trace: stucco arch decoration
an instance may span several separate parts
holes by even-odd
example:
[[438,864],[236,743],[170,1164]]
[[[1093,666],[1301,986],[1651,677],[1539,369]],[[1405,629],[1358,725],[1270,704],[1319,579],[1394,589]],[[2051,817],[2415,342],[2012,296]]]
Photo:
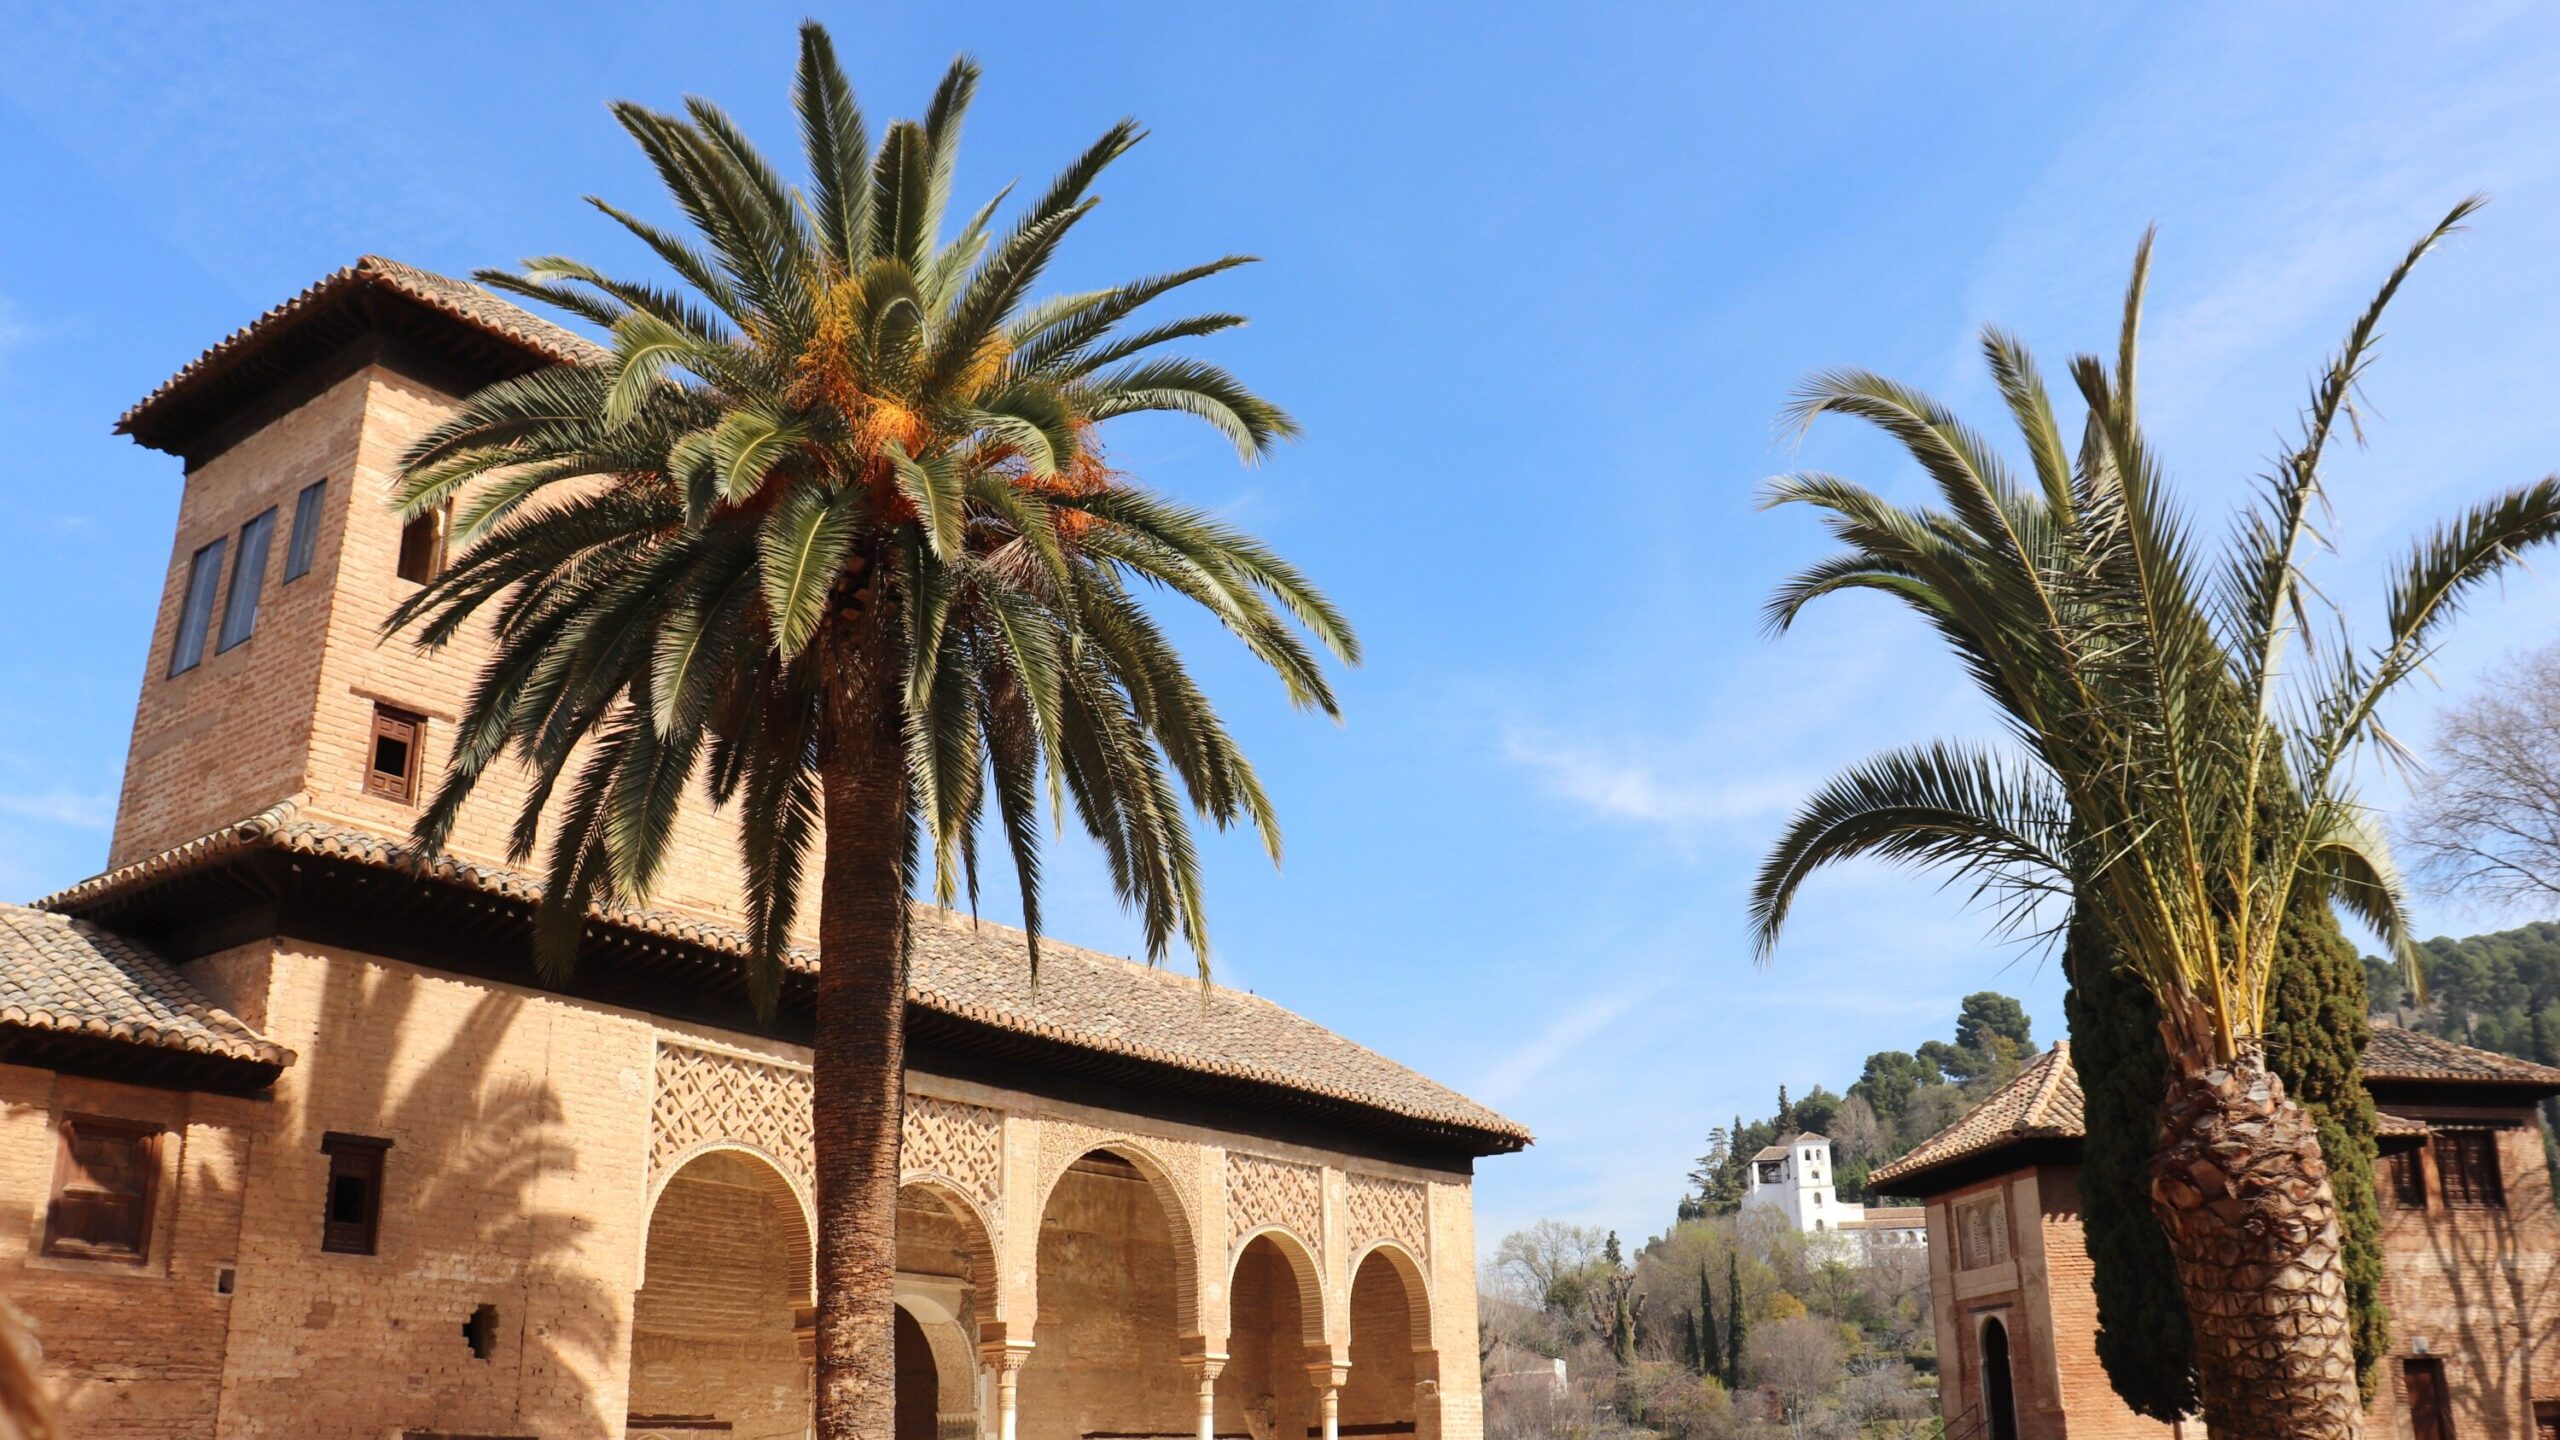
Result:
[[1176,1330],[1185,1337],[1201,1335],[1198,1226],[1196,1211],[1198,1153],[1195,1147],[1176,1143],[1161,1143],[1128,1134],[1070,1122],[1046,1121],[1040,1125],[1040,1160],[1039,1213],[1045,1215],[1058,1185],[1074,1162],[1096,1152],[1111,1154],[1133,1165],[1147,1181],[1168,1222],[1175,1259]]
[[1431,1288],[1427,1266],[1400,1242],[1392,1239],[1373,1242],[1355,1252],[1349,1270],[1355,1288],[1363,1268],[1372,1258],[1388,1265],[1401,1281],[1407,1301],[1411,1348],[1417,1353],[1434,1350]]
[[1297,1291],[1302,1342],[1312,1350],[1326,1348],[1329,1311],[1326,1304],[1322,1266],[1311,1246],[1287,1227],[1277,1225],[1263,1225],[1235,1238],[1229,1250],[1226,1291],[1230,1307],[1234,1303],[1235,1273],[1242,1263],[1246,1251],[1256,1239],[1269,1240],[1288,1266]]

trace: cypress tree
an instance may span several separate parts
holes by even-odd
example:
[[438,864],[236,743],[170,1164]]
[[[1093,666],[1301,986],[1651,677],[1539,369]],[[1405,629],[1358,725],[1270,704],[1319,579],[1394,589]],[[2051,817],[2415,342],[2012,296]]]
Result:
[[1702,1260],[1698,1280],[1698,1326],[1694,1368],[1701,1377],[1717,1373],[1718,1340],[1714,1302],[1709,1282],[1708,1265]]
[[2192,1344],[2185,1304],[2167,1241],[2149,1206],[2148,1164],[2160,1133],[2167,1064],[2156,1003],[2141,983],[2113,966],[2113,949],[2095,921],[2075,910],[2065,948],[2066,1012],[2074,1064],[2084,1095],[2085,1130],[2078,1181],[2098,1319],[2095,1349],[2114,1391],[2136,1413],[2172,1424],[2201,1404],[2190,1360]]
[[1739,1389],[1741,1385],[1747,1324],[1739,1274],[1738,1249],[1729,1259],[1724,1383],[1729,1391]]
[[[2075,917],[2065,953],[2066,1008],[2087,1119],[2079,1182],[2099,1320],[2096,1349],[2114,1390],[2136,1412],[2168,1423],[2194,1411],[2197,1404],[2187,1313],[2166,1242],[2149,1205],[2149,1160],[2159,1132],[2166,1068],[2156,1005],[2141,984],[2115,969],[2104,937]],[[2388,1340],[2380,1287],[2379,1215],[2373,1178],[2375,1117],[2358,1062],[2368,1031],[2364,966],[2339,929],[2324,897],[2305,893],[2288,923],[2269,993],[2268,1061],[2317,1125],[2339,1210],[2359,1386],[2370,1402]]]
[[1782,1084],[1778,1090],[1776,1114],[1774,1118],[1776,1137],[1772,1143],[1782,1144],[1792,1139],[1795,1128],[1795,1112],[1786,1087]]

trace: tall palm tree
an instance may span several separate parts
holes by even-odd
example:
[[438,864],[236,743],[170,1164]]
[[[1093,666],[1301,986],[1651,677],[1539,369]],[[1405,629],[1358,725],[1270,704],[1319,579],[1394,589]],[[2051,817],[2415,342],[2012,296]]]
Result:
[[2560,535],[2560,481],[2547,478],[2480,503],[2422,538],[2392,573],[2381,643],[2357,646],[2301,568],[2320,508],[2322,453],[2352,409],[2382,313],[2418,260],[2476,208],[2466,200],[2403,258],[2313,387],[2299,443],[2276,463],[2216,554],[2205,554],[2170,491],[2136,417],[2135,355],[2150,241],[2137,254],[2115,363],[2083,356],[2070,369],[2088,416],[2075,454],[2026,349],[1995,329],[1982,340],[1990,369],[2031,465],[2023,484],[1987,440],[1923,394],[1863,371],[1818,374],[1791,411],[1800,423],[1835,412],[1877,425],[1921,465],[1941,503],[1904,508],[1839,477],[1798,473],[1770,483],[1768,503],[1812,505],[1846,551],[1815,563],[1776,591],[1766,617],[1781,632],[1816,597],[1847,589],[1880,590],[1909,604],[1938,632],[2006,724],[2011,745],[1928,744],[1884,753],[1833,778],[1807,800],[1765,862],[1753,888],[1754,923],[1765,958],[1810,872],[1859,855],[1951,870],[2009,926],[2032,925],[2060,898],[2092,917],[2160,1007],[2170,1072],[2151,1188],[2192,1318],[2203,1409],[2215,1435],[2353,1437],[2360,1421],[2334,1200],[2312,1123],[2266,1066],[2267,985],[2293,896],[2324,892],[2410,954],[2401,886],[2383,838],[2352,787],[2362,757],[2397,749],[2376,715],[2382,701],[2428,660],[2466,597],[2529,547]]
[[1157,587],[1202,605],[1278,676],[1295,704],[1336,713],[1318,647],[1356,663],[1350,627],[1296,570],[1252,539],[1109,468],[1096,432],[1112,417],[1152,410],[1205,420],[1252,462],[1295,426],[1221,368],[1155,351],[1243,323],[1222,312],[1123,328],[1151,300],[1239,264],[1237,256],[1101,290],[1032,299],[1040,273],[1094,202],[1088,187],[1141,133],[1115,124],[1007,226],[995,198],[945,238],[944,211],[976,66],[954,63],[921,121],[892,124],[875,147],[824,29],[804,25],[795,91],[808,188],[788,184],[718,107],[692,99],[681,116],[615,105],[685,220],[673,230],[594,201],[661,260],[678,283],[623,280],[557,256],[479,279],[610,330],[609,359],[536,372],[480,391],[410,450],[396,500],[411,516],[457,500],[458,558],[389,622],[432,647],[484,614],[496,638],[415,841],[434,850],[489,767],[512,753],[537,777],[511,835],[519,861],[547,845],[536,960],[554,976],[569,968],[590,902],[640,899],[664,869],[673,819],[697,779],[739,815],[754,998],[773,1008],[805,872],[819,869],[814,1033],[818,1238],[817,1433],[887,1438],[893,1426],[892,1304],[910,900],[929,861],[937,901],[977,896],[979,823],[990,802],[1018,877],[1037,967],[1042,809],[1073,812],[1103,848],[1119,896],[1140,915],[1151,958],[1180,938],[1206,963],[1207,929],[1187,805],[1215,825],[1251,824],[1278,858],[1278,833],[1264,789],[1136,592]]

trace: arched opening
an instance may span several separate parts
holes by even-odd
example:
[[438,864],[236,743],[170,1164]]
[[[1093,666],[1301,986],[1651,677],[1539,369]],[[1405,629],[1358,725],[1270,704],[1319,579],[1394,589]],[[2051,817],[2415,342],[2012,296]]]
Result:
[[940,1380],[934,1352],[915,1316],[903,1305],[896,1308],[894,1322],[895,1402],[893,1440],[937,1440]]
[[1344,1435],[1414,1435],[1430,1440],[1436,1435],[1436,1405],[1425,1405],[1425,1391],[1436,1391],[1436,1372],[1433,1368],[1427,1295],[1418,1263],[1399,1247],[1383,1244],[1369,1251],[1357,1264],[1350,1299],[1349,1374],[1341,1396],[1341,1424]]
[[1037,1246],[1035,1344],[1019,1377],[1018,1423],[1020,1440],[1077,1440],[1092,1434],[1188,1436],[1195,1428],[1196,1390],[1181,1362],[1181,1344],[1189,1318],[1190,1252],[1184,1214],[1151,1166],[1116,1151],[1096,1150],[1070,1164],[1046,1198]]
[[762,1157],[734,1149],[713,1149],[686,1161],[664,1184],[651,1211],[644,1263],[645,1282],[634,1296],[629,1428],[640,1431],[651,1419],[723,1423],[734,1440],[800,1440],[807,1433],[812,1405],[811,1373],[797,1330],[811,1291],[811,1238],[805,1209],[789,1182]]
[[2009,1342],[2004,1323],[1996,1317],[1984,1321],[1981,1335],[1984,1403],[1989,1440],[2018,1440]]
[[911,1182],[902,1187],[897,1205],[897,1440],[966,1440],[979,1432],[977,1340],[997,1283],[992,1250],[982,1221],[969,1203],[933,1182]]
[[1323,1358],[1324,1309],[1318,1266],[1303,1244],[1285,1231],[1273,1230],[1253,1236],[1237,1254],[1228,1283],[1229,1316],[1228,1361],[1216,1384],[1217,1431],[1222,1435],[1301,1437],[1320,1420],[1317,1389],[1306,1371],[1309,1363]]

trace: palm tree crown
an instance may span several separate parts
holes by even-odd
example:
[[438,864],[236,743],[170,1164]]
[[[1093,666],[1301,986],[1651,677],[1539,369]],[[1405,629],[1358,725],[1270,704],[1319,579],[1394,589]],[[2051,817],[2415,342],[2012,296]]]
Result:
[[2352,790],[2358,754],[2394,745],[2376,717],[2380,700],[2423,665],[2468,593],[2530,546],[2560,534],[2560,481],[2543,479],[2476,506],[2421,540],[2393,573],[2381,644],[2357,647],[2302,573],[2321,500],[2322,453],[2352,408],[2382,312],[2417,262],[2477,207],[2461,204],[2403,258],[2314,386],[2299,443],[2280,459],[2216,556],[2199,545],[2136,418],[2136,349],[2150,238],[2137,257],[2115,363],[2081,356],[2070,371],[2088,415],[2075,453],[2028,352],[2005,333],[1986,331],[1982,349],[2030,461],[2032,483],[2022,483],[1986,439],[1929,398],[1880,376],[1847,370],[1815,376],[1791,412],[1800,423],[1840,412],[1882,428],[1921,465],[1942,503],[1907,509],[1839,477],[1796,473],[1770,483],[1767,503],[1813,505],[1846,551],[1813,564],[1774,594],[1766,617],[1781,632],[1814,598],[1845,589],[1876,589],[1903,599],[1941,635],[2008,726],[2014,749],[1938,742],[1885,753],[1832,779],[1807,802],[1763,865],[1752,906],[1762,953],[1776,941],[1800,883],[1821,865],[1863,854],[1962,870],[2016,924],[2049,896],[2069,896],[2101,918],[2117,948],[2161,1001],[2174,1048],[2190,1066],[2229,1060],[2260,1036],[2278,934],[2297,888],[2316,885],[2409,953],[2402,890],[2385,842]]
[[1342,616],[1284,560],[1210,516],[1151,494],[1108,466],[1098,427],[1134,411],[1180,412],[1216,426],[1249,463],[1296,430],[1289,417],[1216,366],[1158,351],[1244,322],[1217,312],[1131,327],[1132,316],[1164,294],[1246,262],[1235,256],[1105,289],[1033,299],[1042,270],[1094,203],[1090,185],[1142,132],[1115,124],[1012,221],[998,225],[1002,194],[943,235],[957,143],[978,70],[955,62],[921,121],[892,124],[875,147],[824,30],[804,26],[795,91],[809,185],[788,185],[719,109],[697,98],[679,115],[615,105],[687,222],[682,234],[594,200],[674,272],[676,285],[619,279],[562,256],[477,278],[610,330],[608,359],[535,372],[480,392],[411,449],[396,499],[411,515],[454,503],[455,562],[389,622],[434,646],[486,610],[498,643],[470,698],[447,775],[416,827],[420,843],[439,846],[481,775],[512,752],[538,777],[512,834],[521,861],[550,827],[538,959],[565,968],[590,901],[643,896],[666,862],[672,818],[698,773],[716,802],[740,804],[757,1001],[770,1007],[820,820],[822,770],[854,749],[895,749],[909,824],[900,875],[914,885],[929,845],[937,900],[977,894],[979,825],[991,795],[1037,937],[1041,808],[1076,810],[1159,956],[1178,934],[1206,960],[1206,930],[1186,805],[1215,824],[1251,823],[1278,856],[1278,827],[1254,772],[1136,594],[1160,586],[1204,606],[1279,676],[1296,705],[1336,712],[1317,647],[1354,662],[1358,646]]

